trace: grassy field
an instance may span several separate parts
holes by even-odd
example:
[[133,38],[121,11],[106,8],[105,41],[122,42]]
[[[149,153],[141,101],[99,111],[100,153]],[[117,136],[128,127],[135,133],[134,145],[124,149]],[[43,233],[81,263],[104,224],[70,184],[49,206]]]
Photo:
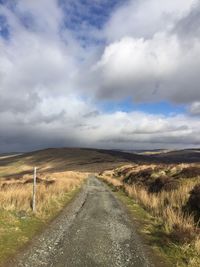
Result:
[[[134,164],[101,173],[100,177],[110,185],[115,188],[116,192],[121,192],[121,197],[142,221],[144,214],[148,218],[153,218],[153,225],[151,220],[146,220],[145,227],[152,244],[169,258],[173,266],[185,266],[196,267],[200,266],[200,245],[199,212],[197,203],[199,195],[193,195],[193,193],[200,183],[200,166],[197,164],[175,164],[171,165],[165,164]],[[194,196],[197,197],[196,202],[190,200],[194,200]]]

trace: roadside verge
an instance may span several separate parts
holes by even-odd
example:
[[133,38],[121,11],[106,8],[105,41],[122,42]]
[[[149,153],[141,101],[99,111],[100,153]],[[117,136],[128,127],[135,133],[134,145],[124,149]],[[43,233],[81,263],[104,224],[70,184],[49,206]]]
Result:
[[162,218],[155,217],[144,207],[138,203],[138,201],[128,194],[124,187],[123,183],[119,179],[108,177],[104,177],[100,176],[99,179],[103,181],[110,186],[114,193],[118,198],[128,209],[131,214],[134,221],[138,227],[138,231],[144,239],[149,247],[153,248],[155,253],[166,261],[169,266],[186,267],[199,267],[200,255],[197,255],[193,248],[193,245],[189,243],[183,245],[177,242],[174,242],[169,234],[167,234],[164,228],[165,223],[163,222]]
[[[24,250],[24,248],[30,245],[33,239],[44,231],[52,221],[54,221],[62,211],[79,193],[86,179],[86,175],[82,174],[73,176],[72,172],[68,173],[60,173],[48,174],[48,179],[44,174],[42,179],[40,178],[37,188],[37,199],[36,203],[38,203],[36,213],[32,213],[30,205],[31,199],[31,184],[27,183],[28,179],[26,176],[26,181],[20,181],[21,185],[11,181],[2,187],[0,191],[1,208],[0,217],[0,266],[7,266],[7,263],[5,264],[8,260]],[[49,184],[47,181],[55,181]],[[53,179],[49,178],[50,175]]]

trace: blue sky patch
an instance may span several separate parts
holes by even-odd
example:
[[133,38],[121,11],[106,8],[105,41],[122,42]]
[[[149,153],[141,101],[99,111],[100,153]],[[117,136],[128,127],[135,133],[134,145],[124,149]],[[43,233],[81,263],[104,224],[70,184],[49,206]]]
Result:
[[112,11],[118,6],[126,1],[118,0],[109,0],[111,1],[103,0],[98,2],[91,0],[78,0],[76,1],[72,0],[64,1],[60,0],[59,2],[63,9],[66,15],[64,22],[64,26],[72,31],[76,37],[84,46],[88,46],[95,43],[99,41],[97,36],[93,36],[93,31],[97,30],[102,29],[104,25],[107,21]]
[[115,8],[120,4],[126,1],[118,0],[112,0],[108,1],[104,0],[97,2],[98,1],[88,0],[78,0],[76,1],[72,0],[68,1],[64,1],[60,0],[59,2],[62,7],[64,8],[66,15],[66,26],[73,29],[83,25],[83,24],[90,25],[97,28],[102,28],[102,27],[107,20],[110,14],[113,10]]
[[132,112],[136,111],[140,112],[140,111],[145,113],[152,114],[166,115],[168,116],[172,115],[185,113],[187,109],[185,105],[172,104],[168,102],[148,103],[136,104],[131,101],[132,100],[127,99],[127,100],[115,102],[111,101],[104,101],[104,102],[100,104],[100,109],[104,111],[105,112],[112,113],[117,111],[128,112]]

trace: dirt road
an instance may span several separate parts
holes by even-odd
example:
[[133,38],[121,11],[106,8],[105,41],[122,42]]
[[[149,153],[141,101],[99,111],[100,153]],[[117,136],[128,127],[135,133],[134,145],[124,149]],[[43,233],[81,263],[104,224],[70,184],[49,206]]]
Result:
[[37,238],[30,247],[11,264],[13,266],[22,267],[41,267],[45,266],[62,267],[102,267],[110,267],[127,266],[142,267],[153,266],[145,254],[145,251],[134,229],[133,223],[128,216],[126,211],[114,196],[108,187],[94,177],[91,176],[79,195],[62,213],[39,238]]

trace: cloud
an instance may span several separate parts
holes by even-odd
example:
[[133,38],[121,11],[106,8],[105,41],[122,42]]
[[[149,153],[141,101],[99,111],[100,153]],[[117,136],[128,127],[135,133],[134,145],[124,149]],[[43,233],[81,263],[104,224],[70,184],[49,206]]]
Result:
[[172,75],[173,71],[177,69],[177,65],[180,58],[179,46],[176,37],[172,38],[161,34],[156,36],[155,36],[153,40],[135,39],[131,37],[126,37],[117,42],[109,45],[105,50],[101,59],[94,68],[94,74],[100,77],[100,86],[99,95],[103,97],[114,97],[119,98],[129,96],[131,95],[135,101],[148,100],[158,98],[157,93],[162,80],[166,77]]
[[200,102],[195,102],[191,104],[188,110],[191,115],[200,115]]
[[[40,120],[37,120],[38,116],[37,112],[30,117],[29,115],[23,117],[19,116],[13,118],[12,114],[8,113],[1,114],[0,119],[1,123],[0,136],[1,134],[0,145],[1,149],[22,151],[52,146],[75,146],[107,148],[132,149],[170,148],[187,147],[194,147],[199,145],[200,141],[199,135],[200,123],[198,118],[185,115],[176,115],[171,117],[160,115],[152,115],[141,112],[115,112],[110,114],[104,113],[100,113],[95,116],[84,117],[79,114],[86,114],[87,107],[79,107],[85,103],[74,101],[74,108],[77,113],[73,115],[70,111],[60,114],[60,119],[47,118],[45,113],[40,113]],[[93,107],[90,107],[91,113]]]
[[[78,117],[90,112],[90,108],[81,99],[76,90],[75,83],[75,76],[79,69],[78,63],[82,55],[82,50],[79,44],[67,29],[62,30],[63,10],[58,6],[57,1],[27,1],[16,1],[16,4],[9,5],[5,4],[0,4],[0,13],[6,18],[7,28],[10,37],[6,39],[4,35],[0,35],[0,122],[1,126],[0,135],[0,151],[27,150],[42,147],[63,144],[73,144],[76,135],[69,131]],[[78,138],[76,138],[76,144],[79,144]]]
[[[184,25],[189,21],[188,27],[194,28],[199,20],[197,8],[199,10],[199,5],[192,6],[193,1],[183,1],[180,11],[184,14],[184,17],[176,16],[171,27],[163,28],[163,24],[161,29],[156,29],[147,37],[139,30],[143,37],[138,37],[137,34],[130,30],[129,35],[121,37],[118,41],[116,40],[110,43],[106,46],[103,54],[98,62],[93,68],[90,74],[94,79],[93,83],[99,86],[95,86],[97,98],[110,99],[119,99],[128,97],[132,97],[133,101],[140,102],[146,102],[169,101],[175,103],[190,103],[200,98],[200,92],[199,87],[200,79],[198,71],[200,67],[200,61],[199,57],[200,51],[200,36],[194,34],[193,38],[189,37],[187,33],[183,33]],[[174,13],[180,4],[180,1],[176,1],[173,5],[171,1],[162,8],[158,4],[158,10],[154,8],[157,0],[153,0],[148,2],[152,9],[159,14],[158,19],[163,16],[163,10]],[[137,7],[143,11],[143,15],[151,13],[151,9],[144,9],[144,5],[147,5],[147,1],[140,1]],[[133,24],[137,27],[139,22],[136,20]],[[154,21],[155,25],[160,25],[159,21]],[[148,15],[144,22],[148,22]]]
[[[159,0],[115,1],[95,1],[87,0],[85,6],[79,1],[59,1],[54,0],[34,1],[19,0],[21,1],[7,1],[0,5],[0,13],[4,18],[4,27],[0,32],[0,151],[26,151],[38,148],[54,146],[81,146],[90,147],[138,149],[199,146],[200,142],[199,136],[200,124],[197,116],[190,116],[199,113],[200,92],[199,88],[200,48],[200,37],[198,33],[198,10],[194,10],[192,6],[195,1],[170,1],[160,4]],[[128,97],[139,103],[166,101],[180,103],[185,103],[190,107],[188,114],[177,114],[166,116],[160,114],[154,115],[143,112],[122,112],[119,107],[116,112],[105,111],[102,107],[102,100],[111,99],[111,105],[115,106],[116,100],[120,101]],[[189,29],[195,32],[194,36],[188,33]],[[97,18],[97,24],[93,23]]]
[[84,118],[97,117],[99,115],[99,111],[95,110],[93,111],[92,111],[83,115]]
[[122,38],[126,36],[137,38],[143,38],[147,39],[152,38],[155,33],[165,30],[170,30],[178,20],[185,16],[189,12],[191,8],[197,1],[195,0],[170,0],[166,1],[152,0],[132,0],[128,1],[125,1],[123,5],[118,8],[112,15],[106,25],[104,30],[106,38],[111,42],[117,41]]
[[199,3],[195,5],[194,6],[190,11],[189,14],[188,14],[178,21],[174,29],[174,33],[175,32],[181,37],[183,37],[183,39],[188,38],[199,38],[200,36],[200,5]]
[[[58,8],[56,9],[55,1],[48,1],[48,5],[43,2],[47,9],[41,9],[40,2],[36,1],[32,3],[25,1],[20,1],[14,13],[3,5],[0,10],[7,18],[10,29],[11,35],[10,39],[6,41],[4,38],[0,38],[0,45],[1,49],[0,54],[0,83],[1,97],[0,102],[1,110],[11,110],[14,112],[22,112],[34,109],[39,105],[44,95],[51,95],[55,97],[66,93],[73,89],[72,85],[75,74],[77,70],[77,59],[79,55],[79,50],[78,45],[71,44],[70,42],[66,45],[60,35],[58,30],[60,22],[60,18],[63,14]],[[31,13],[38,26],[34,29],[24,26],[21,20],[21,13]],[[45,13],[42,17],[41,10]]]
[[[197,134],[199,127],[199,123],[197,119],[191,119],[186,116],[181,116],[179,115],[171,117],[167,117],[154,115],[150,115],[143,113],[134,113],[116,113],[112,115],[109,122],[111,130],[112,128],[116,129],[108,133],[104,133],[105,135],[101,137],[102,144],[112,147],[126,147],[127,149],[142,148],[147,149],[145,148],[162,147],[172,147],[170,148],[185,146],[191,146],[198,145],[200,140]],[[110,119],[104,117],[104,121],[108,120]]]

